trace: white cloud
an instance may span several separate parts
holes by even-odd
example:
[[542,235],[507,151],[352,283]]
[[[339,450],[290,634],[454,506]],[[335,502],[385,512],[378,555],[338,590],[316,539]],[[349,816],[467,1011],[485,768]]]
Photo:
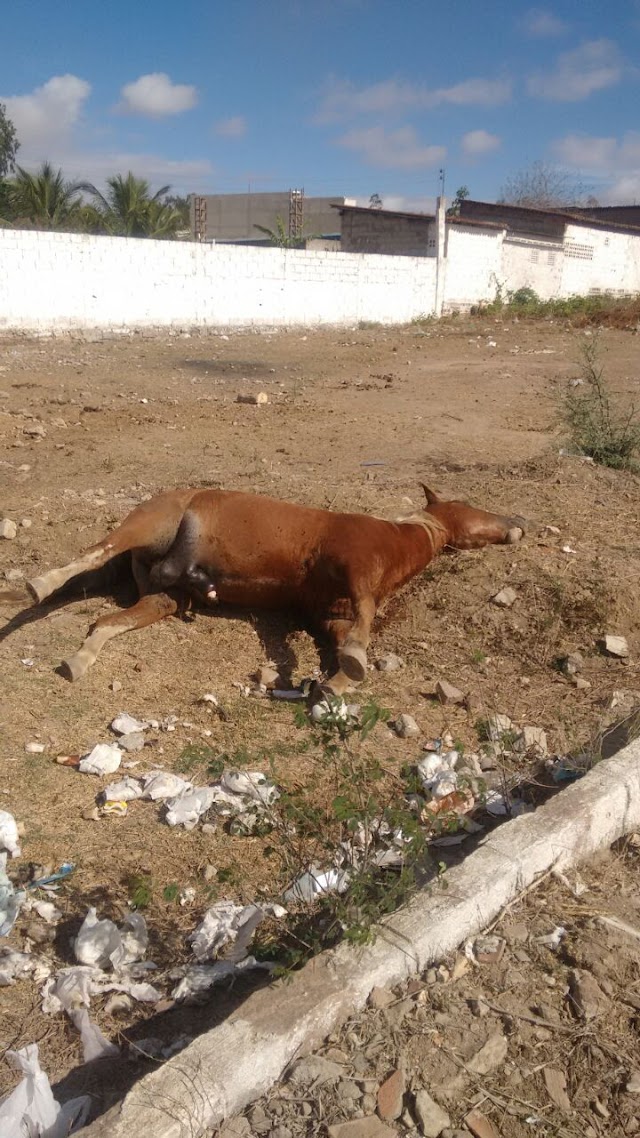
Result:
[[549,100],[573,102],[583,100],[596,91],[602,90],[618,83],[622,76],[622,63],[617,45],[607,39],[601,39],[583,43],[580,47],[559,55],[554,69],[546,73],[541,72],[533,74],[527,82],[527,89],[531,95]]
[[461,139],[461,150],[466,157],[473,158],[481,157],[499,148],[501,144],[501,139],[497,136],[490,133],[482,129],[467,132]]
[[568,25],[562,20],[547,9],[539,8],[531,8],[524,15],[522,25],[526,34],[532,37],[543,38],[559,36],[565,33],[568,29]]
[[318,125],[344,120],[366,114],[383,114],[402,113],[412,109],[429,109],[445,104],[483,106],[494,106],[507,102],[511,95],[511,81],[473,78],[448,87],[430,89],[423,85],[409,83],[394,79],[387,80],[359,89],[350,80],[340,80],[333,77],[327,84],[314,120]]
[[159,155],[142,152],[113,151],[100,153],[72,152],[58,156],[56,160],[62,167],[66,176],[72,179],[89,181],[101,186],[109,176],[119,174],[126,176],[130,170],[135,176],[147,179],[155,190],[159,185],[169,183],[175,192],[182,193],[202,191],[210,185],[214,172],[212,164],[206,160],[175,160]]
[[195,107],[198,101],[196,88],[192,85],[174,83],[166,73],[157,72],[141,76],[137,80],[122,87],[121,92],[122,100],[117,109],[123,113],[141,115],[156,118],[182,113]]
[[398,169],[413,169],[436,165],[446,157],[446,147],[422,144],[413,126],[405,126],[388,131],[379,125],[369,128],[351,131],[337,140],[338,145],[355,152],[366,163],[373,166]]
[[237,115],[225,119],[219,120],[214,124],[214,130],[215,134],[222,137],[235,138],[243,137],[247,131],[247,121],[243,116]]
[[20,159],[46,144],[47,148],[67,136],[71,129],[81,117],[83,106],[91,91],[91,87],[88,82],[71,74],[53,77],[27,95],[0,96],[0,102],[5,104],[8,117],[14,123],[21,146]]
[[569,135],[556,141],[552,147],[556,159],[567,167],[597,178],[598,184],[595,188],[595,196],[604,204],[623,204],[637,202],[640,198],[640,132],[629,132],[620,139],[613,137],[599,137],[584,135]]

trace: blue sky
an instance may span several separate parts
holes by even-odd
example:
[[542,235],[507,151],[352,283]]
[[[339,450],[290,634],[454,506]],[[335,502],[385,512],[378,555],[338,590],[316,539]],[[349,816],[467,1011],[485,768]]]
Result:
[[244,0],[137,3],[133,0],[93,4],[71,0],[25,0],[4,10],[0,97],[22,140],[18,160],[29,169],[47,157],[69,175],[101,183],[108,174],[132,170],[157,186],[169,182],[177,192],[227,192],[304,187],[306,193],[345,195],[364,201],[377,192],[391,208],[430,209],[444,166],[449,197],[463,183],[477,199],[494,200],[506,178],[539,159],[579,176],[602,203],[640,201],[640,0],[611,0],[607,6],[584,0],[537,6],[517,2],[485,4],[464,0]]

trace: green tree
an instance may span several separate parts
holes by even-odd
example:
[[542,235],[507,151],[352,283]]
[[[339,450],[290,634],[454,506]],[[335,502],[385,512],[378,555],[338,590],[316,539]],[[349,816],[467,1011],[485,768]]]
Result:
[[369,200],[369,208],[375,209],[379,209],[383,208],[383,201],[381,197],[378,193],[371,193]]
[[269,238],[270,243],[275,246],[282,248],[304,248],[307,241],[315,238],[318,235],[305,233],[298,236],[293,236],[288,234],[283,218],[281,216],[277,216],[274,229],[254,223],[254,227]]
[[[103,230],[111,235],[161,238],[174,236],[177,231],[184,227],[182,212],[164,198],[171,186],[163,186],[152,195],[147,180],[135,177],[130,171],[126,177],[116,175],[107,179],[107,189],[104,195],[92,184],[84,183],[83,188],[93,199],[93,223],[102,226]],[[91,225],[91,214],[87,214],[87,221]]]
[[19,145],[15,128],[11,120],[7,117],[5,104],[0,103],[0,180],[4,178],[8,173],[12,173],[14,169],[16,155]]
[[456,216],[460,214],[461,205],[464,200],[469,197],[470,192],[467,186],[465,185],[459,187],[453,200],[451,205],[447,211],[447,216]]
[[66,180],[61,169],[55,170],[49,162],[43,162],[39,170],[32,174],[17,165],[15,177],[8,182],[6,194],[9,207],[13,220],[28,222],[38,228],[53,229],[72,228],[81,204],[82,184]]

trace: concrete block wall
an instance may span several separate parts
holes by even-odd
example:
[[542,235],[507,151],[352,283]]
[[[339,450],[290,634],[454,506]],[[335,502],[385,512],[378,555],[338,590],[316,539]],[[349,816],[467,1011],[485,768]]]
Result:
[[444,310],[467,309],[473,305],[494,299],[498,283],[502,276],[502,257],[503,231],[490,228],[485,229],[475,226],[466,227],[457,224],[447,228]]
[[435,295],[435,261],[431,259],[347,254],[330,251],[304,251],[135,239],[0,229],[0,329],[45,333],[97,329],[122,332],[133,329],[233,326],[350,324],[362,320],[399,324],[433,311]]

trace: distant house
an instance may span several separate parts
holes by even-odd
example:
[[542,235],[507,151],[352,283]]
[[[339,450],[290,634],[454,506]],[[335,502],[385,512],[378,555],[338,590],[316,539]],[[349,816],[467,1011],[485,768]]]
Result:
[[256,225],[275,231],[281,220],[287,234],[309,235],[339,247],[339,233],[333,206],[343,206],[349,199],[342,197],[307,197],[300,191],[279,191],[233,194],[191,195],[191,227],[194,237],[198,240],[257,245],[270,244],[269,237],[260,231]]

